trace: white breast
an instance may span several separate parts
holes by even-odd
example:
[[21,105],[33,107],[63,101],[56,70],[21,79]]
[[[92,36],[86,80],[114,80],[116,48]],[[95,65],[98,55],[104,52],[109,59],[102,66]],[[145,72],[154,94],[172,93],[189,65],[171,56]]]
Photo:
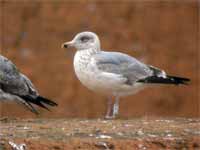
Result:
[[87,66],[90,60],[89,55],[88,57],[85,53],[84,55],[84,51],[77,51],[74,58],[74,65],[75,73],[79,80],[85,85],[85,81],[86,83],[89,79],[89,75],[87,70]]
[[94,90],[93,91],[105,94],[108,90],[110,94],[110,91],[106,88],[110,88],[108,86],[102,77],[100,73],[99,75],[98,69],[92,68],[91,65],[91,57],[90,53],[85,50],[81,51],[77,51],[74,58],[74,65],[75,73],[77,77],[83,85],[90,89],[90,90]]
[[95,87],[98,83],[97,84],[98,80],[96,78],[96,72],[94,69],[93,71],[91,67],[89,67],[89,65],[91,60],[91,56],[90,52],[87,51],[87,50],[83,50],[81,51],[77,51],[74,58],[74,65],[75,73],[78,78],[82,84],[86,86],[88,88],[92,90],[95,90]]

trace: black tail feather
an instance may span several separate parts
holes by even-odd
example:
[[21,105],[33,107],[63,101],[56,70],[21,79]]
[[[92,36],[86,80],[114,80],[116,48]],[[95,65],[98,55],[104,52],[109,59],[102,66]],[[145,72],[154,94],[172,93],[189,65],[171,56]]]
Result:
[[33,107],[31,104],[31,103],[41,107],[49,111],[51,110],[45,105],[53,106],[57,106],[57,103],[54,102],[46,98],[39,96],[35,98],[34,98],[30,96],[26,95],[27,96],[19,96],[26,101],[29,105]]
[[167,75],[167,77],[165,78],[156,76],[152,76],[142,79],[138,80],[137,82],[147,83],[151,83],[164,84],[173,84],[177,85],[182,84],[186,84],[184,85],[189,84],[187,83],[191,80],[187,78],[173,76]]

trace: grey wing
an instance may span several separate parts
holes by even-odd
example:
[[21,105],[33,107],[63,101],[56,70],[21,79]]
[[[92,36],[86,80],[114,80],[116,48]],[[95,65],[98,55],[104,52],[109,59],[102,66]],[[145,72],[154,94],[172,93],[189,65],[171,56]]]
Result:
[[33,87],[30,81],[30,80],[27,79],[27,77],[20,73],[16,66],[9,60],[6,58],[2,56],[0,56],[0,86],[3,91],[11,94],[18,95],[25,95],[29,94],[31,87]]
[[36,97],[34,96],[39,96],[39,94],[35,87],[28,77],[23,74],[21,74],[22,79],[26,82],[25,83],[29,90],[29,93],[28,94],[33,96]]
[[116,74],[121,75],[126,78],[127,78],[126,84],[130,84],[131,85],[135,82],[140,79],[142,79],[148,76],[151,76],[153,72],[152,71],[149,67],[136,59],[128,55],[122,53],[114,52],[101,52],[101,53],[94,55],[92,59],[93,59],[97,67],[100,71]]
[[10,96],[11,100],[13,96],[18,102],[23,104],[33,112],[37,114],[37,113],[36,109],[30,104],[34,104],[39,106],[45,109],[49,110],[44,104],[51,106],[57,106],[57,103],[53,102],[53,101],[43,97],[39,95],[39,94],[35,89],[35,88],[31,82],[24,74],[20,73],[14,64],[6,58],[0,55],[0,90],[6,94],[8,99]]

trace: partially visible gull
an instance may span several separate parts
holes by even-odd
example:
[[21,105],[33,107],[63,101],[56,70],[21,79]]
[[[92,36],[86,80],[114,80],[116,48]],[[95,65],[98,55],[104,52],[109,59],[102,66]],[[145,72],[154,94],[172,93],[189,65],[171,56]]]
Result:
[[58,105],[54,102],[50,100],[39,95],[38,91],[37,91],[32,83],[24,74],[20,73],[18,69],[11,61],[4,57],[5,56],[0,55],[0,100],[14,100],[19,103],[24,104],[24,106],[34,113],[38,115],[38,111],[34,108],[32,104],[34,104],[43,108],[49,110],[47,106],[47,105],[52,106],[56,106]]
[[[191,81],[187,78],[178,77],[167,75],[164,71],[150,65],[146,65],[135,58],[123,53],[115,52],[107,52],[102,50],[100,45],[100,41],[98,37],[95,33],[91,32],[81,32],[76,35],[72,41],[68,42],[62,44],[62,48],[74,47],[77,49],[76,53],[74,57],[74,65],[75,73],[81,83],[91,90],[95,91],[108,96],[108,103],[107,112],[105,118],[114,118],[118,115],[119,107],[119,103],[120,97],[125,96],[132,94],[141,89],[147,85],[155,83],[164,84],[173,84],[177,85],[182,84],[187,84],[188,81]],[[116,101],[112,104],[112,96],[114,96]]]

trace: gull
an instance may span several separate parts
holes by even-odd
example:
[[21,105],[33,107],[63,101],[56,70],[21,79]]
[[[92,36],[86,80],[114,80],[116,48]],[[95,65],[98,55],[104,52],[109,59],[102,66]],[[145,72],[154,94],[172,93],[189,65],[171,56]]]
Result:
[[58,105],[54,102],[48,99],[41,96],[35,88],[31,81],[23,74],[22,74],[16,66],[9,60],[5,57],[1,55],[0,56],[0,100],[4,100],[8,101],[9,100],[13,100],[21,104],[22,104],[32,112],[36,114],[39,114],[37,110],[34,108],[32,104],[34,104],[48,110],[50,109],[45,105],[53,106],[57,106]]
[[[119,105],[120,97],[122,97],[133,94],[142,89],[148,85],[153,84],[173,84],[177,85],[182,84],[187,84],[190,80],[187,78],[179,77],[168,75],[162,70],[156,67],[149,65],[145,64],[141,62],[135,58],[123,53],[117,52],[107,52],[101,49],[100,41],[98,37],[95,33],[86,31],[79,33],[74,37],[72,41],[66,42],[62,44],[62,48],[74,47],[77,50],[75,54],[73,63],[76,76],[77,76],[81,83],[89,89],[104,95],[108,97],[108,101],[107,112],[105,118],[108,119],[113,119],[118,115],[119,111]],[[112,103],[112,97],[115,97],[114,104]]]

